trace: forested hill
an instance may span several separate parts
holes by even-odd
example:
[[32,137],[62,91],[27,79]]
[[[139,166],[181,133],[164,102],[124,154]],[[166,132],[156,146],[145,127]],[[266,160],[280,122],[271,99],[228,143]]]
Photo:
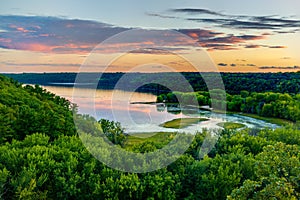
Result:
[[[181,144],[183,140],[173,138],[178,133],[160,133],[163,139],[156,139],[152,137],[143,139],[134,137],[136,142],[130,146],[126,146],[126,141],[121,145],[116,141],[117,137],[108,137],[117,147],[126,149],[120,154],[116,153],[108,148],[103,148],[105,143],[102,133],[108,136],[118,133],[122,136],[122,130],[116,122],[100,121],[102,129],[94,119],[88,116],[75,115],[81,125],[76,131],[73,123],[72,110],[76,108],[66,100],[48,92],[39,87],[25,86],[0,74],[0,199],[19,199],[23,200],[32,199],[91,199],[165,199],[169,200],[178,199],[220,200],[261,199],[290,199],[295,200],[300,198],[300,131],[298,126],[291,126],[273,130],[262,130],[258,132],[254,130],[235,131],[226,129],[219,132],[214,131],[213,135],[218,134],[218,140],[210,153],[202,158],[198,155],[203,143],[213,140],[208,129],[196,133],[190,147],[179,158],[168,150],[158,156],[153,156],[153,163],[141,159],[144,152],[154,152],[169,143]],[[132,152],[140,153],[137,158],[142,167],[148,167],[157,166],[160,161],[169,159],[173,156],[179,159],[169,165],[155,171],[144,173],[134,173],[124,172],[108,167],[94,157],[87,149],[82,142],[90,142],[90,151],[107,158],[109,164],[124,164],[131,168],[133,159],[128,159]],[[192,137],[191,133],[186,135],[182,133],[179,138]]]
[[[243,90],[251,92],[278,92],[283,93],[296,94],[300,92],[300,72],[295,73],[221,73],[222,78],[225,86],[226,92],[230,94],[239,94]],[[140,86],[149,83],[155,79],[162,83],[160,86],[153,84],[147,85],[139,88],[139,91],[150,92],[157,94],[168,93],[168,89],[162,86],[163,84],[167,85],[174,83],[178,91],[185,92],[186,88],[178,84],[177,73],[157,73],[150,76],[146,73],[130,73],[125,75],[127,75],[129,83],[117,89],[122,89],[127,90],[126,86]],[[49,73],[37,74],[26,73],[22,74],[5,74],[23,83],[46,85],[57,84],[55,85],[72,86],[76,79],[76,73]],[[98,84],[98,89],[113,89],[118,81],[125,73],[103,73]],[[199,73],[185,72],[181,74],[187,79],[194,89],[196,91],[206,91],[207,89],[205,82]],[[214,73],[204,73],[206,77],[214,78],[216,74]],[[87,83],[96,81],[94,80],[86,80]],[[93,74],[91,77],[95,77]],[[218,89],[217,87],[213,89]]]
[[46,91],[38,85],[34,86],[23,86],[18,82],[4,76],[0,75],[0,143],[14,139],[24,139],[26,135],[28,135],[39,132],[48,135],[52,140],[62,134],[69,135],[75,135],[75,129],[72,114],[73,105],[65,99]]

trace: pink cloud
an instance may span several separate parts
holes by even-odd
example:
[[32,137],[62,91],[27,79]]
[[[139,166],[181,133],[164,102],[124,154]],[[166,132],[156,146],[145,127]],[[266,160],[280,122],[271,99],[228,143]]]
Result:
[[[3,19],[7,23],[0,24],[0,28],[6,31],[0,33],[0,47],[4,48],[43,52],[60,53],[88,53],[96,47],[100,43],[117,34],[131,29],[118,27],[103,23],[85,20],[73,20],[47,17],[9,16],[0,16],[0,20]],[[181,50],[185,48],[194,46],[198,42],[199,47],[203,47],[209,50],[234,50],[239,49],[240,44],[246,43],[252,41],[265,39],[267,35],[230,35],[211,30],[199,29],[179,29],[174,31],[174,33],[179,32],[183,35],[173,33],[160,30],[153,31],[140,29],[140,34],[119,40],[103,44],[98,47],[97,51],[101,53],[114,53],[128,49],[135,49],[137,50],[146,48],[169,47],[178,47],[177,51]],[[273,46],[272,48],[284,48],[281,46]],[[193,39],[184,36],[186,35]],[[136,52],[141,54],[141,51]]]

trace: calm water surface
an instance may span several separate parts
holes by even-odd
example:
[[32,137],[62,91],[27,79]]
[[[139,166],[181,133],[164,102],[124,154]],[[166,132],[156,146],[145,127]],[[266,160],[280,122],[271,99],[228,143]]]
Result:
[[[172,131],[178,131],[178,129],[172,129],[160,127],[159,125],[167,121],[178,118],[187,117],[196,117],[192,114],[174,113],[167,112],[167,108],[153,104],[132,104],[129,102],[153,102],[156,100],[156,96],[148,93],[131,92],[116,90],[104,90],[78,89],[74,90],[70,87],[52,86],[42,86],[49,91],[65,98],[78,105],[79,113],[91,115],[97,119],[103,118],[120,122],[125,129],[125,132],[130,133],[166,131],[174,132]],[[220,128],[217,124],[224,121],[241,123],[251,128],[262,128],[266,127],[273,128],[277,128],[277,125],[268,123],[263,121],[248,117],[234,114],[233,115],[212,113],[207,111],[200,111],[196,116],[201,116],[210,120],[202,122],[198,124],[190,126],[186,128],[180,129],[180,131],[188,132],[192,133],[203,128]]]

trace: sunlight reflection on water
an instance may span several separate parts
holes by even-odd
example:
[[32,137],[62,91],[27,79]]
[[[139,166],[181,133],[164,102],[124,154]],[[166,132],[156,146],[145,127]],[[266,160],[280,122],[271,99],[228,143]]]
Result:
[[[133,93],[125,91],[115,90],[99,90],[95,91],[90,89],[81,89],[80,96],[76,97],[77,102],[72,102],[78,104],[79,113],[92,115],[94,117],[98,120],[102,118],[120,122],[126,133],[157,132],[163,131],[166,132],[171,132],[178,131],[178,129],[164,128],[159,125],[167,121],[178,118],[187,117],[195,117],[195,115],[189,115],[180,113],[176,114],[168,112],[166,108],[158,107],[154,104],[130,104],[130,102],[155,102],[156,96],[152,94],[136,92]],[[263,121],[248,117],[239,115],[221,114],[214,113],[207,111],[199,111],[200,116],[209,119],[208,121],[204,121],[179,130],[183,132],[195,133],[195,131],[199,131],[203,128],[214,129],[220,128],[217,124],[224,121],[241,123],[250,128],[262,128],[266,127],[271,128],[275,128],[278,126]],[[42,86],[49,91],[72,101],[73,91],[72,87],[48,86]],[[90,96],[94,96],[95,98],[91,100]]]

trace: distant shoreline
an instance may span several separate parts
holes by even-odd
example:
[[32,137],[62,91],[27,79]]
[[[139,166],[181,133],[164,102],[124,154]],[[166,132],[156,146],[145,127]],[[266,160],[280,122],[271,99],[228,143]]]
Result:
[[[126,84],[119,84],[119,82],[125,73],[88,73],[79,73],[82,75],[81,80],[78,80],[77,73],[60,72],[58,73],[35,73],[3,74],[18,81],[25,84],[36,84],[48,86],[52,86],[75,87],[89,88],[106,89],[116,89],[128,91],[133,91],[149,93],[157,95],[167,93],[171,91],[168,86],[172,85],[176,86],[176,91],[187,92],[187,88],[178,83],[178,73],[166,72],[148,74],[151,73],[126,73]],[[232,94],[238,94],[243,90],[251,92],[264,92],[271,91],[285,93],[300,93],[300,72],[270,73],[227,73],[205,72],[201,73],[197,72],[179,72],[190,84],[193,88],[194,91],[208,91],[208,87],[205,80],[214,80],[216,74],[220,74],[223,81],[224,87],[227,93]],[[210,90],[213,89],[220,89],[218,84],[211,84]]]

